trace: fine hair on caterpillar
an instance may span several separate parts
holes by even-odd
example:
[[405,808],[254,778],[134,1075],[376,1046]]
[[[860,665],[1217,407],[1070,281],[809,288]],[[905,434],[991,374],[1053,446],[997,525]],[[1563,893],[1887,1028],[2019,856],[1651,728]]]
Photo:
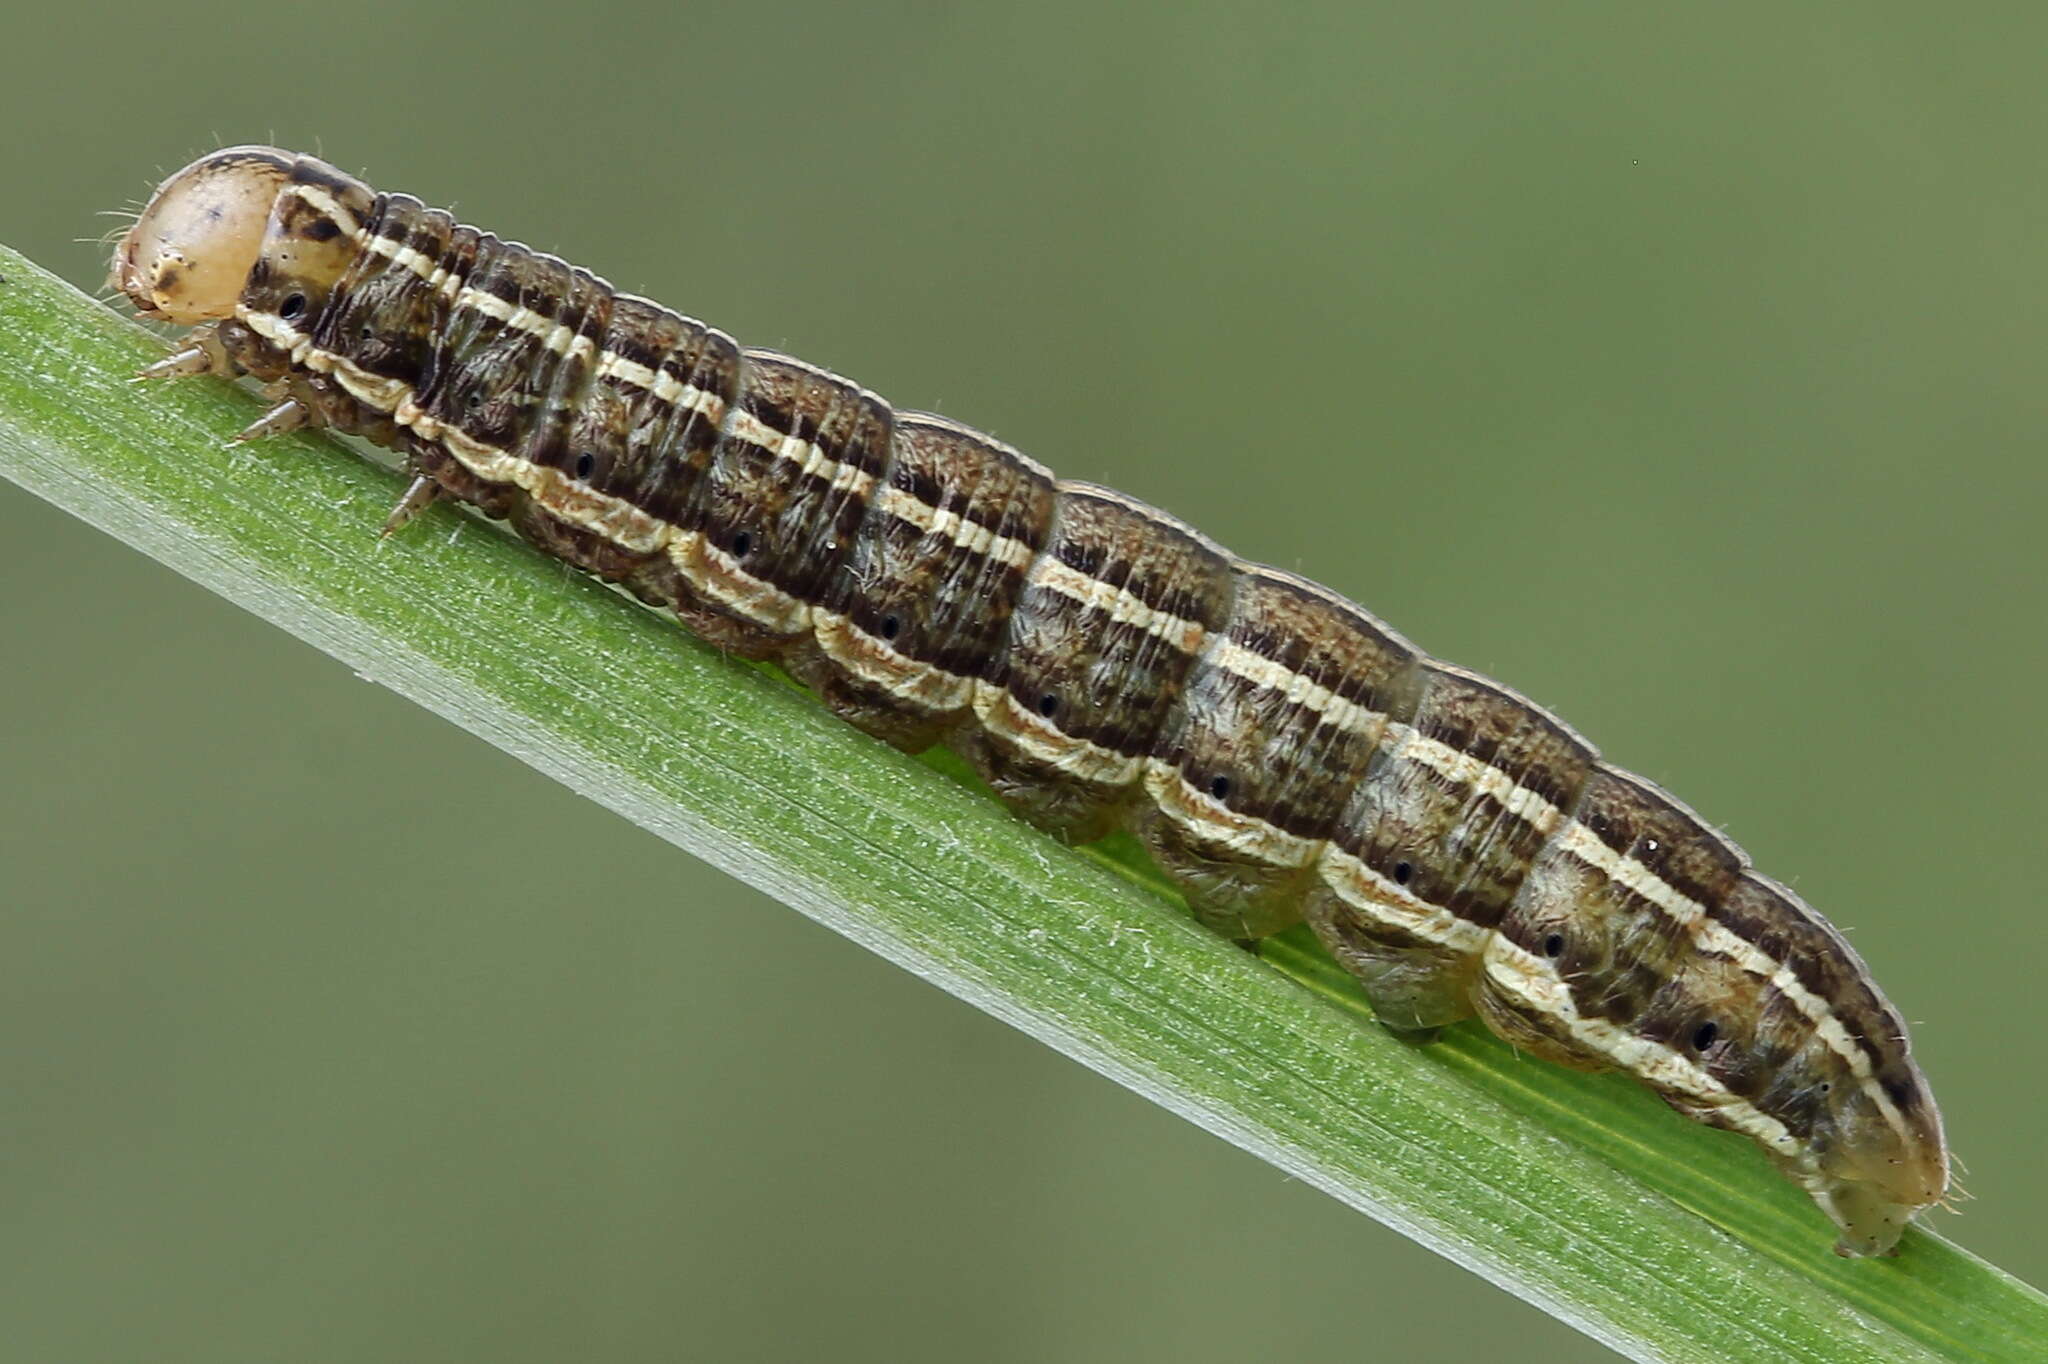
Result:
[[1174,518],[1109,488],[1060,479],[1016,450],[948,419],[898,410],[856,384],[780,353],[743,347],[723,333],[403,195],[379,193],[317,158],[243,146],[207,155],[166,180],[114,249],[113,278],[141,314],[196,329],[150,376],[252,375],[278,399],[243,439],[318,424],[402,451],[414,476],[391,527],[443,496],[503,519],[546,552],[626,588],[724,649],[780,664],[852,724],[906,749],[952,745],[1025,820],[1072,842],[1132,830],[1212,930],[1251,941],[1306,920],[1393,1031],[1420,1037],[1472,1015],[1522,1050],[1565,1065],[1628,1071],[1684,1115],[1748,1135],[1836,1221],[1843,1255],[1889,1254],[1909,1219],[1949,1187],[1941,1121],[1897,1015],[1838,933],[1678,801],[1607,763],[1568,726],[1502,685],[1430,658],[1356,605],[1296,575],[1240,560]]

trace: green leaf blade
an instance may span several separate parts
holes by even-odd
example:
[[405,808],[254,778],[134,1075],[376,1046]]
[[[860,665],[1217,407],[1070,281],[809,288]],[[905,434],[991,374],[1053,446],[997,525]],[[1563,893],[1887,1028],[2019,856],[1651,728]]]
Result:
[[136,386],[125,381],[160,344],[3,248],[0,252],[0,472],[690,851],[1488,1278],[1633,1358],[1678,1360],[2038,1359],[2048,1345],[2048,1299],[1937,1237],[1915,1229],[1894,1261],[1837,1260],[1825,1220],[1745,1142],[1680,1121],[1620,1076],[1581,1076],[1520,1058],[1474,1026],[1418,1051],[1380,1033],[1348,980],[1298,932],[1254,959],[1192,926],[1126,843],[1076,853],[1033,834],[984,797],[855,733],[773,676],[722,657],[670,623],[464,515],[436,508],[392,542],[375,538],[398,481],[327,440],[295,437],[236,452],[221,444],[258,406],[247,393],[213,382]]

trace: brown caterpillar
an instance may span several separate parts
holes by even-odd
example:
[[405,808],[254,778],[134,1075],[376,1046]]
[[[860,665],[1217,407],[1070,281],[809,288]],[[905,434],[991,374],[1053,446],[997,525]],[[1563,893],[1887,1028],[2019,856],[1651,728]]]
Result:
[[1839,934],[1687,809],[1648,783],[1610,767],[1566,725],[1502,686],[1428,658],[1357,606],[1297,576],[1239,560],[1173,518],[1106,488],[1061,480],[1010,447],[940,417],[896,412],[870,391],[784,355],[742,348],[724,334],[402,195],[380,194],[319,160],[258,146],[209,154],[166,180],[115,250],[114,280],[144,316],[200,327],[148,376],[255,375],[281,399],[242,439],[319,424],[403,450],[416,476],[390,528],[441,494],[472,504],[573,565],[623,585],[729,651],[779,662],[852,723],[901,747],[956,746],[1022,817],[1070,841],[1133,828],[1211,928],[1250,941],[1306,918],[1392,1030],[1421,1035],[1475,1013],[1516,1046],[1569,1066],[1626,1069],[1686,1116],[1751,1136],[1841,1227],[1840,1254],[1889,1254],[1914,1212],[1943,1198],[1949,1177],[1940,1119],[1897,1016]]

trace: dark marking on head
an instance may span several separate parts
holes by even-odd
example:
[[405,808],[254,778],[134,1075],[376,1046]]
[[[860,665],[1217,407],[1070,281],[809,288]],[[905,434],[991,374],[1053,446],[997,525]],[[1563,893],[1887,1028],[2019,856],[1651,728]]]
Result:
[[360,182],[313,157],[301,155],[290,167],[298,183],[323,188],[339,198],[364,189]]

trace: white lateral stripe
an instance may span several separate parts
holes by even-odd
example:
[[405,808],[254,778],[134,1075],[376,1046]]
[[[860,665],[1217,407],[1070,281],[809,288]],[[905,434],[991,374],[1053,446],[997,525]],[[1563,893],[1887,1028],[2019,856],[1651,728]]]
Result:
[[715,424],[722,422],[726,411],[726,401],[715,393],[682,383],[665,371],[653,369],[608,349],[600,353],[594,372],[594,380],[615,378],[649,393],[671,405],[696,412]]
[[417,406],[416,395],[404,382],[370,375],[345,357],[312,346],[304,335],[277,316],[239,308],[237,317],[268,341],[290,352],[294,363],[316,371],[334,374],[353,397],[427,439],[440,441],[454,457],[480,476],[512,484],[532,493],[551,481],[574,487],[581,506],[573,519],[586,528],[603,534],[615,523],[648,528],[633,544],[621,546],[637,552],[657,552],[675,533],[634,504],[504,450],[475,441],[456,428],[436,421]]
[[456,296],[454,306],[500,321],[506,328],[523,332],[537,339],[543,347],[560,356],[588,359],[597,354],[596,345],[589,338],[548,316],[534,311],[524,305],[512,305],[485,290],[465,285]]
[[452,301],[461,291],[461,280],[404,241],[376,234],[367,237],[364,244],[367,249],[396,263],[425,281],[429,288]]
[[[698,392],[676,384],[674,380],[608,351],[600,352],[591,338],[522,306],[515,309],[494,295],[462,285],[441,266],[402,240],[374,234],[365,239],[366,248],[388,259],[427,282],[430,287],[453,298],[454,306],[481,313],[540,339],[545,347],[557,354],[611,362],[612,367],[604,372],[616,374],[672,402],[680,401],[684,394]],[[720,414],[706,414],[717,420]]]
[[[1554,803],[1487,763],[1397,722],[1388,725],[1389,738],[1401,731],[1402,751],[1452,780],[1491,795],[1509,811],[1547,836],[1559,830],[1571,854],[1663,909],[1691,933],[1699,948],[1731,957],[1748,973],[1770,982],[1794,1005],[1850,1070],[1889,1125],[1902,1134],[1909,1134],[1902,1114],[1877,1081],[1867,1053],[1828,1004],[1805,987],[1788,967],[1745,940],[1634,857],[1616,852],[1578,821],[1568,819]],[[1379,717],[1278,663],[1226,639],[1218,639],[1206,656],[1231,672],[1317,711],[1331,722],[1364,734]]]
[[859,647],[852,649],[827,649],[832,658],[855,675],[932,714],[945,714],[972,705],[978,683],[976,679],[915,659],[899,650],[892,642],[872,634],[845,615],[813,607],[813,618],[822,644],[828,634],[845,637]]
[[494,295],[462,285],[427,256],[400,240],[372,234],[365,243],[367,248],[405,268],[441,292],[451,294],[456,307],[467,308],[538,337],[553,353],[597,358],[596,377],[618,377],[673,404],[696,410],[714,422],[724,419],[724,401],[716,395],[677,381],[671,376],[609,350],[600,351],[590,338],[523,308],[516,309]]
[[1166,641],[1186,654],[1197,653],[1207,633],[1201,624],[1152,607],[1128,589],[1082,573],[1047,553],[1039,556],[1031,571],[1030,582],[1047,588],[1080,605],[1100,610],[1116,623],[1130,625]]
[[1177,765],[1158,759],[1149,759],[1146,766],[1146,786],[1160,812],[1217,849],[1224,849],[1278,869],[1306,867],[1313,864],[1324,842],[1292,834],[1261,818],[1241,813],[1189,782]]
[[880,486],[873,503],[887,513],[930,534],[944,538],[961,548],[1021,571],[1030,565],[1037,553],[1024,542],[997,533],[949,509],[934,507],[909,492],[893,486]]
[[1732,958],[1748,973],[1771,982],[1807,1019],[1831,1049],[1843,1060],[1891,1127],[1906,1135],[1903,1116],[1875,1078],[1868,1056],[1827,1003],[1808,990],[1789,969],[1712,917],[1700,903],[1678,891],[1635,857],[1615,851],[1582,822],[1565,818],[1564,812],[1538,793],[1511,781],[1504,773],[1440,742],[1411,732],[1404,750],[1453,780],[1485,791],[1544,834],[1554,833],[1567,853],[1662,909],[1690,933],[1699,948]]
[[1740,1131],[1778,1152],[1796,1151],[1800,1145],[1785,1125],[1732,1092],[1701,1065],[1675,1048],[1643,1037],[1611,1021],[1579,1016],[1569,988],[1552,963],[1497,935],[1487,949],[1483,969],[1494,984],[1535,1011],[1562,1022],[1571,1037],[1640,1078],[1709,1102]]
[[644,391],[659,393],[658,384],[663,375],[658,371],[613,351],[602,352],[594,372],[594,379],[617,378]]
[[1125,787],[1140,777],[1148,761],[1142,757],[1128,757],[1086,738],[1069,734],[1050,720],[1017,702],[1004,685],[977,681],[974,707],[984,726],[1031,757],[1075,778],[1110,787]]
[[350,395],[374,410],[386,413],[393,411],[401,401],[410,396],[410,388],[401,380],[376,376],[342,357],[327,355],[333,364],[332,373]]
[[1908,1136],[1903,1116],[1875,1077],[1867,1055],[1832,1010],[1802,984],[1788,966],[1777,961],[1709,915],[1703,906],[1670,886],[1635,859],[1617,853],[1577,820],[1560,832],[1566,851],[1629,889],[1658,905],[1692,932],[1699,947],[1733,959],[1745,972],[1769,981],[1807,1018],[1834,1052],[1841,1056],[1891,1127]]
[[485,290],[466,284],[455,299],[456,308],[471,311],[494,319],[509,326],[516,325],[515,318],[526,314],[526,310],[497,297]]
[[742,440],[796,466],[800,475],[812,475],[824,478],[836,490],[849,490],[865,500],[876,485],[874,476],[856,465],[831,459],[820,446],[779,431],[744,408],[734,408],[725,429],[725,436]]
[[[879,501],[884,509],[908,523],[951,540],[954,544],[1021,570],[1036,556],[1027,544],[992,531],[949,510],[931,507],[910,493],[892,487],[881,489]],[[781,434],[742,409],[734,408],[728,431],[819,474],[830,468],[833,487],[869,494],[877,487],[873,476],[855,465],[829,459],[819,447]],[[506,459],[514,466],[534,467],[514,454],[470,440],[458,451],[446,437],[457,429],[435,421],[415,406],[418,396],[400,384],[387,409],[397,421],[429,439],[442,439],[463,462],[479,474],[527,487],[531,478],[501,475]],[[242,319],[267,340],[293,353],[293,361],[328,373],[347,363],[346,358],[312,348],[301,333],[276,316],[242,308]],[[709,416],[716,396],[699,393],[697,410]],[[514,310],[496,297],[482,294],[509,319]],[[608,499],[635,512],[640,510],[591,488],[592,498]],[[801,460],[792,452],[803,451]]]
[[1511,814],[1533,826],[1546,838],[1564,819],[1564,812],[1537,791],[1513,781],[1502,770],[1401,723],[1395,722],[1389,724],[1389,734],[1400,733],[1402,755],[1427,765],[1455,783],[1471,786],[1477,791],[1491,796]]
[[[1318,871],[1324,883],[1350,907],[1382,922],[1458,952],[1475,956],[1484,949],[1493,932],[1418,897],[1333,842],[1326,844]],[[1357,882],[1365,891],[1363,898],[1346,893],[1345,879]]]
[[728,577],[750,587],[759,600],[768,604],[767,610],[745,598],[721,591],[714,594],[722,605],[769,629],[797,631],[807,628],[812,610],[810,605],[741,567],[737,559],[720,548],[700,533],[693,532],[671,539],[668,549],[670,557],[700,591],[710,591],[713,584],[696,581],[687,571],[686,550],[692,548],[700,552]]
[[1287,701],[1314,712],[1332,724],[1359,734],[1372,735],[1385,719],[1381,714],[1339,695],[1305,675],[1253,651],[1220,634],[1213,637],[1204,659],[1235,675],[1283,696]]
[[431,284],[439,269],[432,260],[403,240],[373,234],[366,239],[365,248],[392,261]]

